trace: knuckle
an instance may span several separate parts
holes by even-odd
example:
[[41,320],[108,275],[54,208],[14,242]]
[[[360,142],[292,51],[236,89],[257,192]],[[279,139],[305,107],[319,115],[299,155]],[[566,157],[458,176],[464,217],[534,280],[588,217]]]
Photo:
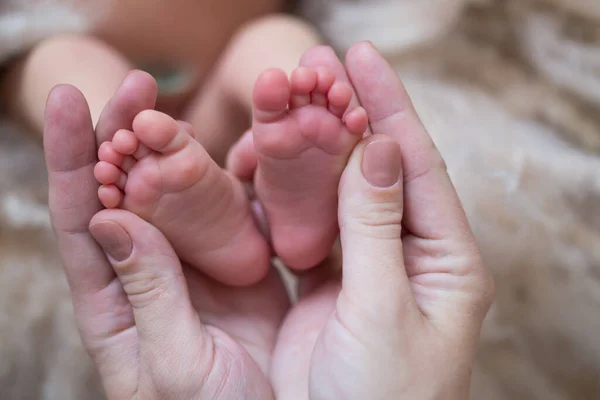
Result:
[[397,202],[391,202],[375,203],[373,202],[360,205],[355,207],[353,213],[349,214],[349,218],[346,218],[340,223],[352,229],[368,236],[383,238],[401,238],[401,227],[403,211]]
[[169,293],[169,289],[173,284],[173,277],[163,276],[157,276],[153,274],[136,274],[123,282],[123,288],[134,308],[144,308],[164,298]]

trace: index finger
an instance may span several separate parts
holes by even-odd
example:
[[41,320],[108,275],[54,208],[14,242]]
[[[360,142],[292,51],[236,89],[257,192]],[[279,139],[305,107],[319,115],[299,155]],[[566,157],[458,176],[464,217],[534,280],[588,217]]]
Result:
[[471,241],[471,232],[461,203],[446,171],[445,164],[433,141],[422,124],[402,83],[393,69],[370,43],[364,42],[355,45],[349,50],[346,59],[346,67],[361,104],[367,112],[373,133],[389,136],[400,144],[402,161],[405,199],[403,223],[410,232],[419,237],[429,239],[467,238]]

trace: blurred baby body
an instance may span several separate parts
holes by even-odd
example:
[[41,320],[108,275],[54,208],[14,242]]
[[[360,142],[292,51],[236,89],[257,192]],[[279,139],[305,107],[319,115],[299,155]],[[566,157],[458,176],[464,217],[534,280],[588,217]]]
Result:
[[317,36],[309,26],[283,13],[289,7],[288,0],[127,0],[97,0],[93,2],[78,0],[10,0],[0,4],[0,101],[11,115],[25,123],[40,134],[43,128],[43,114],[46,97],[53,86],[64,83],[73,84],[82,91],[89,103],[93,121],[97,122],[102,109],[128,71],[135,68],[146,70],[155,77],[159,86],[158,108],[177,118],[186,119],[194,125],[202,144],[220,161],[231,143],[249,126],[252,86],[261,71],[269,67],[278,67],[291,72],[304,51],[318,43]]

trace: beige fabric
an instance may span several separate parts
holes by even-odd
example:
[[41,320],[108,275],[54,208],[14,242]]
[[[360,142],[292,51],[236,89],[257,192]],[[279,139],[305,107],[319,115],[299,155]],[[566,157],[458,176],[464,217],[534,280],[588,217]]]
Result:
[[41,146],[26,136],[12,125],[0,121],[0,399],[88,400],[102,399],[101,390],[90,361],[80,343],[78,332],[74,324],[68,290],[57,255],[48,217],[46,176]]
[[472,390],[473,400],[555,400],[600,398],[600,157],[600,3],[596,0],[483,0],[466,3],[458,1],[306,0],[304,10],[342,53],[355,40],[370,39],[386,53],[405,83],[422,118],[443,154],[487,261],[497,279],[498,297],[484,327]]
[[[404,79],[418,109],[444,155],[485,256],[497,280],[499,296],[482,333],[480,356],[474,374],[473,391],[474,400],[555,400],[600,398],[600,111],[598,66],[600,3],[595,0],[304,0],[303,10],[341,51],[358,39],[370,39],[380,45]],[[61,273],[48,222],[45,175],[41,147],[17,132],[16,127],[0,122],[0,392],[5,398],[66,400],[101,398],[91,364],[80,346],[72,317],[66,285]],[[64,17],[74,29],[85,30],[88,22],[69,7]],[[0,24],[0,50],[22,46],[7,39],[5,25]]]
[[0,63],[25,51],[39,41],[51,35],[70,33],[86,33],[92,24],[92,18],[99,18],[111,0],[88,1],[84,0],[1,0],[0,5]]

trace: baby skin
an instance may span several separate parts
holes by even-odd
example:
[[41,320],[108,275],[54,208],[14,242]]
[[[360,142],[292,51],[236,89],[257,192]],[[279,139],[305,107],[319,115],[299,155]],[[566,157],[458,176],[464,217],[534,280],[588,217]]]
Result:
[[[270,265],[270,249],[254,221],[245,190],[239,181],[217,165],[194,138],[190,127],[154,110],[146,110],[135,118],[132,130],[120,129],[111,141],[103,143],[99,149],[95,175],[100,184],[98,195],[104,207],[126,209],[140,216],[160,229],[174,246],[181,259],[224,284],[240,286],[252,284],[265,276]],[[254,112],[253,133],[258,167],[256,173],[256,188],[268,220],[275,250],[280,257],[293,268],[304,269],[315,265],[327,255],[337,234],[337,186],[348,156],[367,126],[366,114],[362,108],[347,110],[352,96],[352,89],[347,83],[337,82],[329,71],[299,67],[288,78],[282,70],[267,70],[257,81],[254,92]]]
[[327,256],[338,234],[337,212],[338,184],[351,152],[366,130],[368,122],[365,110],[360,107],[348,110],[353,93],[351,86],[345,82],[336,82],[333,74],[326,69],[313,69],[300,67],[293,72],[289,80],[282,70],[273,69],[264,72],[254,86],[252,135],[257,162],[254,182],[256,194],[261,203],[269,224],[272,243],[276,253],[289,268],[303,270],[316,266]]
[[98,192],[99,199],[106,208],[121,208],[131,211],[159,228],[171,243],[181,259],[223,283],[236,286],[243,286],[255,283],[265,276],[270,264],[270,249],[255,224],[249,207],[246,193],[241,183],[218,166],[195,139],[190,126],[176,121],[167,115],[153,110],[142,111],[134,120],[132,131],[121,129],[114,136],[112,141],[102,143],[98,155],[99,161],[95,168],[95,176],[101,185]]

